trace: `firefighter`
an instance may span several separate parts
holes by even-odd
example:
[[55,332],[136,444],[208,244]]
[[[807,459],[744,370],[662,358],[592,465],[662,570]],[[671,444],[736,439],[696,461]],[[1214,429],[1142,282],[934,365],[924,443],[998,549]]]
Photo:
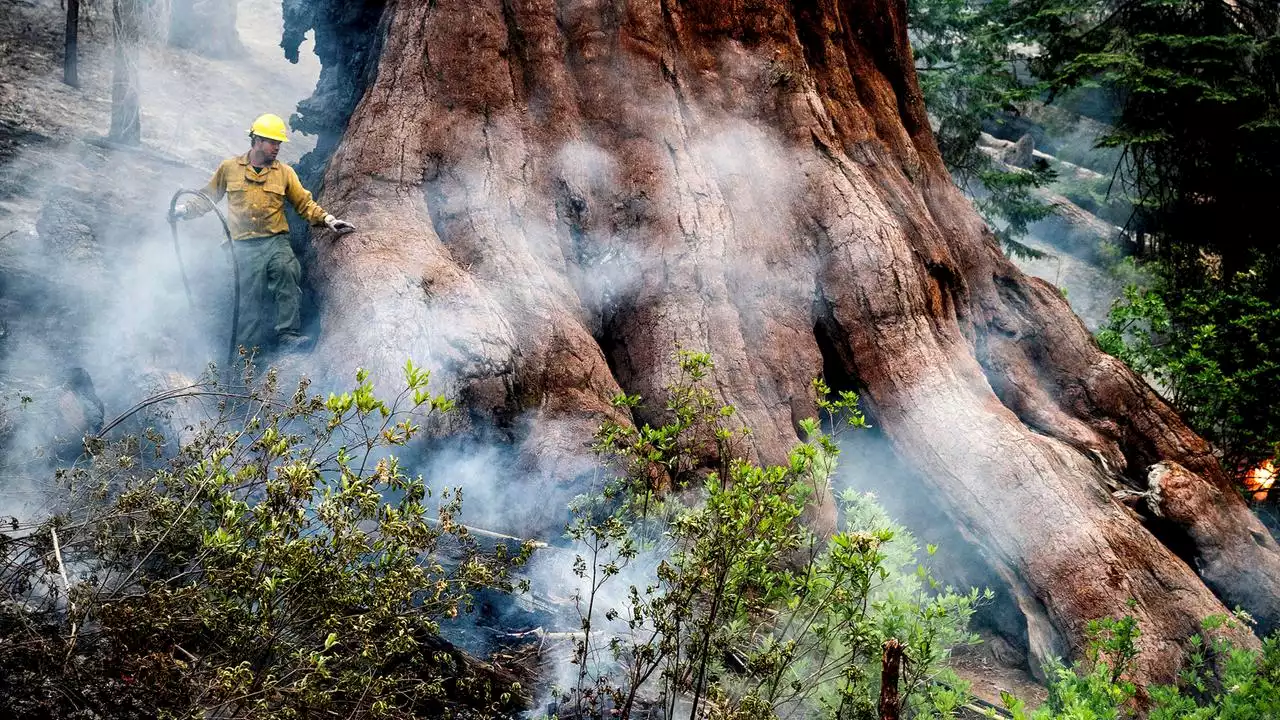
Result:
[[[246,154],[224,160],[203,191],[215,202],[227,197],[229,224],[240,276],[241,313],[236,343],[246,348],[275,346],[280,353],[306,349],[311,339],[300,334],[300,264],[289,242],[289,229],[284,210],[286,200],[293,205],[300,216],[314,227],[322,224],[341,235],[353,231],[352,225],[329,214],[314,200],[291,167],[276,159],[281,143],[287,142],[285,122],[274,114],[264,114],[256,119],[249,130],[250,150]],[[196,197],[175,209],[175,219],[193,219],[213,209]]]

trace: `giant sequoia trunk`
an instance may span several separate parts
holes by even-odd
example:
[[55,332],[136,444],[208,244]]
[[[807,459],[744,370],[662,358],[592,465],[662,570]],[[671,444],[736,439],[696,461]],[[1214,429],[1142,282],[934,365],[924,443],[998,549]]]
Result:
[[810,382],[828,364],[856,381],[881,429],[1010,588],[1027,620],[1028,641],[1036,657],[1079,649],[1088,619],[1132,611],[1142,623],[1142,674],[1169,679],[1184,641],[1203,617],[1240,604],[1271,628],[1280,617],[1280,550],[1235,493],[1205,444],[1138,378],[1099,349],[1054,287],[1017,271],[947,176],[930,133],[908,46],[902,0],[391,0],[383,7],[366,4],[359,47],[381,49],[338,81],[362,94],[324,177],[323,202],[361,228],[356,236],[316,238],[317,280],[324,299],[322,351],[340,359],[356,346],[361,361],[390,375],[408,357],[441,370],[473,415],[509,431],[528,461],[530,484],[571,477],[586,432],[611,411],[608,397],[622,389],[654,397],[673,375],[675,347],[710,351],[718,362],[714,387],[752,429],[757,459],[777,462],[796,441],[796,420],[816,414]]

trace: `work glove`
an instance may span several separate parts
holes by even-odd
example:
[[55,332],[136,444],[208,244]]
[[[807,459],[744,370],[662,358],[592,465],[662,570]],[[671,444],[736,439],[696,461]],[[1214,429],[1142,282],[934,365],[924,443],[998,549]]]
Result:
[[190,207],[186,202],[175,205],[169,213],[167,218],[170,223],[175,223],[180,220],[187,220],[190,216]]
[[330,214],[325,216],[324,222],[327,227],[336,233],[341,235],[354,232],[355,228],[351,223],[337,218]]
[[212,206],[201,197],[196,196],[177,204],[169,217],[170,222],[175,222],[179,220],[189,220],[211,210]]

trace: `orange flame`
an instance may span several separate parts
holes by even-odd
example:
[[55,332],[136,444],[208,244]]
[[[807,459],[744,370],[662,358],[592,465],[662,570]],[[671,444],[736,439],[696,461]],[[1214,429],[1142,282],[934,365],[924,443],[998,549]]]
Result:
[[1273,457],[1248,471],[1244,480],[1244,484],[1247,490],[1253,493],[1253,499],[1260,502],[1265,500],[1277,479],[1277,468]]

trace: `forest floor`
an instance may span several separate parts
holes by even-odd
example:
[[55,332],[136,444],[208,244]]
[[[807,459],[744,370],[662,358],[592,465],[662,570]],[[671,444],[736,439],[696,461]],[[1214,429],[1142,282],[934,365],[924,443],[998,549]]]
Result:
[[961,678],[971,684],[969,691],[977,698],[991,705],[1003,708],[1001,694],[1006,692],[1025,702],[1028,707],[1036,707],[1047,698],[1047,690],[1033,678],[1025,667],[1020,667],[1005,661],[998,650],[1004,642],[996,638],[985,638],[981,644],[973,648],[963,650],[956,655],[952,662],[952,667]]
[[[22,191],[34,181],[60,170],[86,150],[85,143],[104,136],[110,123],[112,56],[110,2],[82,3],[78,88],[62,83],[64,14],[60,0],[9,0],[0,16],[0,236],[12,230],[32,230],[43,198]],[[242,55],[224,60],[211,59],[165,45],[161,18],[148,25],[138,67],[142,112],[142,145],[146,152],[188,166],[197,174],[209,175],[221,160],[247,148],[246,129],[254,117],[266,111],[288,117],[299,100],[310,96],[319,73],[319,61],[305,44],[298,64],[289,64],[279,46],[282,25],[280,0],[240,4],[238,28],[245,50]],[[294,162],[314,146],[314,139],[298,134],[281,149],[281,161]]]

